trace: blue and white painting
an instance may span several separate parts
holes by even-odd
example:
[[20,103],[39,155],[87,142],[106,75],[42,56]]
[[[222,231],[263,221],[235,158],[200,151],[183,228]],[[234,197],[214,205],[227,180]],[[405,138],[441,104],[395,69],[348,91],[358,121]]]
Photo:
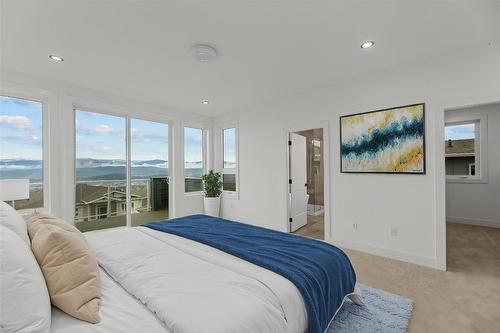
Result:
[[341,172],[378,173],[415,173],[420,174],[425,173],[425,130],[424,103],[408,106],[341,117]]

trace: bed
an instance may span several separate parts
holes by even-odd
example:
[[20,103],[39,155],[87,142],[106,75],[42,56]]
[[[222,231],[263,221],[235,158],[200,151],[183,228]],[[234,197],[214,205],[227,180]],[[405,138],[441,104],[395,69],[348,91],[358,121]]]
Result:
[[[77,333],[122,332],[181,333],[204,332],[237,332],[241,333],[276,332],[302,333],[310,331],[311,320],[303,291],[288,278],[260,265],[253,263],[250,258],[243,259],[241,253],[221,250],[217,244],[225,242],[220,240],[210,246],[205,239],[199,238],[203,233],[202,224],[213,226],[219,224],[226,229],[232,229],[227,225],[234,222],[199,215],[197,216],[170,220],[132,228],[117,228],[85,234],[97,257],[101,271],[102,284],[101,323],[91,324],[72,318],[54,307],[52,313],[52,333],[68,332]],[[362,300],[357,286],[342,295],[342,300],[348,296],[358,303]],[[191,236],[175,231],[175,225],[185,227],[190,221],[195,228]],[[275,231],[249,226],[250,230],[264,232],[266,236]],[[162,230],[167,223],[173,230]],[[219,233],[215,226],[215,234],[223,233],[222,228]],[[234,240],[234,234],[225,237]],[[247,225],[237,223],[237,227]]]

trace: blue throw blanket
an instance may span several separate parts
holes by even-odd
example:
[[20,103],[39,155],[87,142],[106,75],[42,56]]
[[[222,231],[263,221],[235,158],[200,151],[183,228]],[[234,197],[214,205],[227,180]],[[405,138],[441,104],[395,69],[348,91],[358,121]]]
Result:
[[324,333],[332,318],[342,304],[344,297],[354,291],[356,280],[355,273],[349,259],[343,251],[336,247],[327,243],[286,233],[218,218],[201,215],[195,215],[145,224],[145,227],[190,239],[210,246],[265,268],[283,276],[296,285],[304,300],[308,317],[309,333]]

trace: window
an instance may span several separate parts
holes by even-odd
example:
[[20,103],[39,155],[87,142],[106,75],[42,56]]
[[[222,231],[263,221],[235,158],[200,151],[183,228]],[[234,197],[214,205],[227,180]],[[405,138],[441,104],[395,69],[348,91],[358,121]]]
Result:
[[237,192],[237,153],[236,132],[236,128],[232,127],[223,129],[223,153],[222,151],[223,159],[222,179],[223,181],[223,191],[228,192]]
[[127,197],[126,156],[126,118],[79,110],[75,110],[75,175],[76,179],[75,190],[75,208],[79,213],[75,218],[75,226],[82,231],[102,229],[127,225],[126,210],[122,209],[126,202]]
[[11,203],[17,210],[39,208],[44,206],[43,183],[43,105],[41,102],[24,99],[5,96],[0,96],[0,179],[29,179],[30,188],[29,193],[29,199],[25,200],[17,200]]
[[479,177],[476,170],[480,170],[479,147],[479,136],[480,124],[479,120],[446,124],[445,129],[445,161],[447,178],[452,179],[471,179]]
[[[83,111],[75,110],[76,191],[75,202],[76,207],[75,224],[81,231],[85,231],[129,225],[136,226],[149,222],[168,218],[169,196],[169,158],[169,125],[163,123]],[[127,141],[130,145],[130,157],[127,157]],[[127,170],[130,170],[130,184],[127,184]],[[130,125],[127,136],[127,121]],[[128,212],[127,204],[131,205]]]
[[184,129],[184,168],[185,192],[198,192],[203,190],[202,176],[204,172],[204,133],[203,129],[186,127]]
[[166,219],[169,217],[168,209],[169,205],[169,128],[168,124],[137,119],[130,119],[131,146],[131,225],[135,226],[154,221]]

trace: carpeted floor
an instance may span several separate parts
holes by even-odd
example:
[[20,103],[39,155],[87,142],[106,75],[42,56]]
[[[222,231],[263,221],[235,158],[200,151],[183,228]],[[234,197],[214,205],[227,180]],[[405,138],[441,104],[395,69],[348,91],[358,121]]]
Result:
[[448,223],[447,228],[447,246],[448,268],[446,272],[354,251],[346,250],[356,269],[358,281],[366,285],[410,298],[416,301],[408,333],[437,333],[441,332],[452,333],[471,333],[478,332],[491,333],[500,332],[500,229],[480,227]]

